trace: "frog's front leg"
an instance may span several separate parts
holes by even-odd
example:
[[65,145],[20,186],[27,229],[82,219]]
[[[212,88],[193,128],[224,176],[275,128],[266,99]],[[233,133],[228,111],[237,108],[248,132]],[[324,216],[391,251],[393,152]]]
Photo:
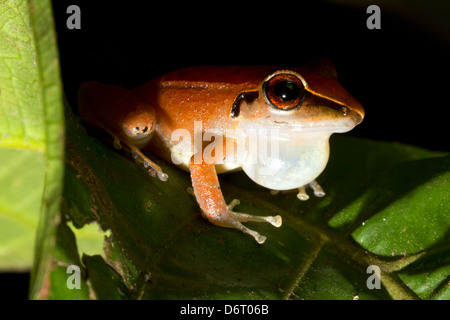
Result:
[[167,181],[168,175],[162,171],[161,167],[152,161],[145,155],[142,152],[138,147],[130,143],[121,140],[118,135],[115,134],[106,128],[102,128],[106,131],[112,136],[113,140],[113,144],[115,148],[119,150],[122,149],[125,144],[126,148],[131,154],[136,163],[143,164],[144,167],[148,169],[149,174],[153,177],[157,176],[161,181]]
[[261,244],[265,242],[266,237],[261,235],[257,232],[246,227],[241,223],[246,221],[267,222],[276,227],[280,227],[282,223],[282,219],[279,215],[275,216],[255,216],[243,213],[236,212],[231,210],[240,203],[237,199],[233,200],[229,205],[227,205],[222,194],[214,164],[206,164],[203,162],[198,164],[191,161],[189,166],[194,194],[201,209],[203,216],[209,220],[213,224],[218,226],[237,229],[246,234],[253,236],[256,241]]
[[168,177],[168,175],[162,171],[161,167],[159,166],[142,153],[140,149],[133,145],[131,145],[127,144],[127,145],[131,152],[132,156],[135,160],[138,163],[142,163],[144,167],[149,169],[148,170],[149,174],[153,177],[157,176],[161,181],[167,181]]

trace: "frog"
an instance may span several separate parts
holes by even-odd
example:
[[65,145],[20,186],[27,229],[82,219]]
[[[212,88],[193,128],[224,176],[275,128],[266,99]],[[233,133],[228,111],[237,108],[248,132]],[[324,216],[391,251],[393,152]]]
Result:
[[[297,199],[308,200],[307,188],[311,188],[317,197],[325,196],[325,192],[316,179],[324,170],[329,159],[329,139],[332,134],[349,132],[363,120],[365,112],[360,102],[341,86],[333,61],[326,59],[316,59],[298,67],[288,68],[268,65],[242,66],[196,66],[179,69],[159,76],[135,88],[127,89],[114,84],[107,84],[94,81],[83,82],[78,91],[78,103],[81,121],[85,124],[105,131],[111,136],[117,149],[126,148],[136,160],[147,168],[150,175],[164,181],[169,178],[156,163],[149,159],[147,153],[175,165],[190,173],[193,194],[198,204],[201,215],[214,225],[238,230],[253,237],[260,245],[268,238],[244,225],[249,221],[269,223],[275,227],[282,226],[282,217],[252,215],[235,211],[234,207],[241,203],[236,198],[227,204],[221,189],[218,174],[243,170],[251,180],[268,189],[272,193],[297,191]],[[209,157],[204,153],[208,150]]]

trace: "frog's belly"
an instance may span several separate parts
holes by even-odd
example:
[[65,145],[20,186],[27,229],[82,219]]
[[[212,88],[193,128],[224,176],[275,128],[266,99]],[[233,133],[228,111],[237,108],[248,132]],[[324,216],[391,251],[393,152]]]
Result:
[[[170,162],[174,164],[178,167],[186,171],[189,171],[189,165],[194,154],[191,145],[188,143],[184,144],[182,142],[174,146],[169,147],[166,145],[160,143],[158,144],[153,144],[152,151],[159,156]],[[224,160],[223,163],[215,164],[216,172],[220,174],[220,173],[231,172],[241,170],[241,164],[233,161],[228,161]],[[204,159],[206,163],[217,163],[206,157],[205,159]],[[202,159],[194,157],[193,161],[202,161]]]
[[220,174],[220,173],[233,172],[242,170],[241,166],[240,164],[224,163],[225,164],[221,164],[215,165],[216,171],[216,172]]
[[[178,167],[186,171],[189,171],[189,164],[193,154],[192,153],[184,154],[176,154],[172,153],[170,161],[175,164]],[[241,164],[237,163],[227,162],[226,162],[219,164],[215,164],[215,168],[217,173],[219,174],[229,172],[233,172],[241,170]]]

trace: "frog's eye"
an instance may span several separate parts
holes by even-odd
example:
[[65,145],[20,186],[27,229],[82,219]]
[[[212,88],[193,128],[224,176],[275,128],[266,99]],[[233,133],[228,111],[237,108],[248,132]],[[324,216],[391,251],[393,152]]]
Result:
[[287,73],[281,73],[275,75],[264,82],[262,89],[266,100],[272,107],[282,110],[291,110],[300,106],[304,98],[305,90],[302,82],[296,75]]

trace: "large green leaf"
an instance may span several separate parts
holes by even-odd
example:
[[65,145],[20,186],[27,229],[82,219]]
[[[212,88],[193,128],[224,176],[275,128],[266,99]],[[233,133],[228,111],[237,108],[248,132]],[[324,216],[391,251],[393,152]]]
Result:
[[[194,198],[189,192],[190,183],[189,174],[156,159],[170,176],[166,183],[151,177],[125,153],[118,152],[86,133],[73,116],[69,113],[67,155],[64,200],[64,210],[78,229],[93,219],[112,234],[105,238],[104,260],[98,255],[83,257],[88,275],[100,275],[108,264],[111,274],[90,288],[95,296],[108,298],[183,299],[379,299],[449,298],[450,293],[449,282],[449,206],[450,156],[400,144],[379,142],[340,136],[331,137],[331,161],[319,181],[326,189],[328,196],[301,202],[292,194],[271,195],[267,190],[256,185],[242,173],[221,175],[221,184],[226,200],[240,199],[239,211],[261,215],[283,215],[283,226],[279,229],[255,223],[247,223],[269,238],[264,245],[259,245],[251,238],[237,231],[215,227],[202,218]],[[366,273],[370,265],[378,266],[381,273],[381,289],[368,289],[367,282],[372,273]],[[120,295],[110,295],[112,285]],[[97,285],[108,279],[109,283],[102,286]]]
[[46,286],[53,253],[59,216],[63,179],[64,127],[61,84],[59,73],[59,66],[50,1],[7,1],[2,3],[0,14],[0,82],[1,88],[0,103],[0,159],[1,163],[0,174],[0,268],[4,270],[28,270],[34,264],[31,282],[31,298],[46,298],[48,291]]
[[[1,6],[0,17],[0,177],[0,270],[26,270],[31,267],[36,233],[40,212],[41,216],[37,247],[36,264],[39,269],[43,269],[46,254],[51,244],[51,234],[57,218],[62,187],[63,140],[62,95],[59,74],[59,66],[52,23],[51,7],[48,1],[4,1]],[[34,280],[43,278],[39,276],[34,278],[33,283],[39,283]]]
[[[45,140],[44,111],[38,97],[35,93],[39,91],[37,78],[39,73],[33,65],[36,59],[30,28],[28,24],[29,19],[26,2],[16,2],[9,1],[2,4],[0,20],[0,164],[0,268],[10,270],[24,269],[29,268],[32,262],[32,255],[34,235],[37,224],[43,188]],[[28,107],[35,105],[35,109]]]

